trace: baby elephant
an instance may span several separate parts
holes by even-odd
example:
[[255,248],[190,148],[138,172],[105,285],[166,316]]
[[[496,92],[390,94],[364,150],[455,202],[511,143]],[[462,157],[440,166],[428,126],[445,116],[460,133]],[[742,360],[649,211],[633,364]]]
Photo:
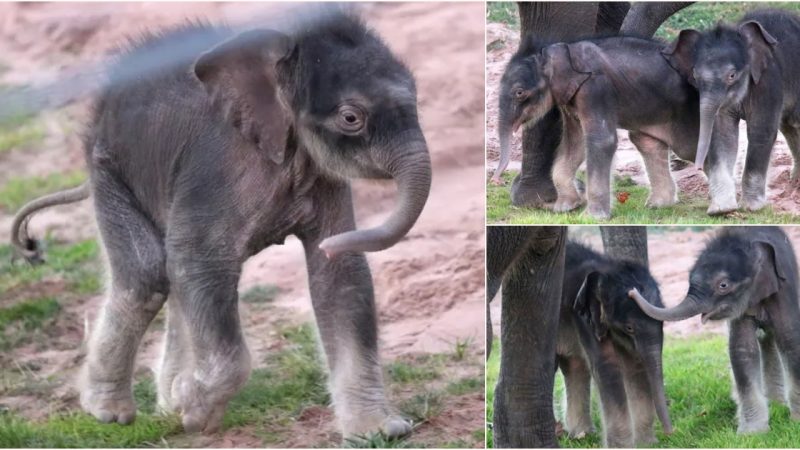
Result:
[[[258,29],[234,35],[229,29],[198,25],[144,38],[120,57],[110,75],[110,83],[100,97],[84,144],[91,177],[89,188],[35,201],[17,215],[12,235],[21,254],[36,257],[25,232],[26,217],[43,206],[93,196],[98,225],[111,273],[109,291],[90,340],[81,397],[82,407],[103,422],[131,423],[137,413],[130,382],[137,348],[148,325],[166,302],[169,306],[164,350],[157,377],[159,404],[165,410],[181,412],[184,429],[212,432],[219,428],[228,402],[249,377],[251,362],[240,325],[237,288],[244,260],[267,247],[281,244],[288,235],[296,235],[304,245],[312,303],[328,366],[332,401],[344,436],[380,431],[392,437],[410,432],[410,424],[393,413],[385,395],[378,349],[372,278],[363,252],[386,249],[401,239],[414,224],[427,200],[431,177],[430,159],[417,114],[416,88],[411,72],[393,56],[387,46],[352,13],[335,7],[310,15],[316,18],[282,30]],[[398,184],[399,202],[385,223],[371,229],[356,231],[348,178],[393,178]],[[177,47],[192,56],[155,65],[152,58],[172,54]],[[131,68],[151,67],[149,74],[130,76]]]
[[[553,209],[558,212],[570,211],[581,206],[584,200],[576,187],[575,175],[583,160],[587,160],[587,183],[588,213],[599,220],[611,217],[610,179],[613,159],[617,146],[617,128],[629,130],[629,136],[643,156],[651,186],[651,193],[647,205],[655,208],[677,203],[677,189],[669,171],[668,152],[670,148],[683,159],[693,159],[699,130],[699,109],[697,92],[667,61],[661,53],[665,45],[659,41],[630,37],[611,37],[556,44],[543,47],[527,39],[510,62],[502,79],[499,128],[501,149],[500,163],[493,178],[496,183],[510,158],[509,137],[515,129],[538,121],[554,107],[559,109],[563,123],[560,144],[556,151],[552,174],[558,197]],[[712,190],[712,206],[719,193]],[[717,159],[711,159],[708,164],[715,166]]]
[[557,345],[557,363],[565,378],[566,392],[566,428],[571,437],[580,437],[593,431],[590,410],[590,384],[593,377],[599,390],[604,428],[603,444],[609,447],[631,447],[638,444],[655,442],[654,419],[657,414],[665,433],[672,432],[663,383],[662,358],[663,333],[662,322],[651,318],[644,314],[627,293],[633,288],[641,292],[656,306],[662,305],[658,286],[646,267],[632,262],[614,260],[575,242],[568,242],[566,250],[566,260]]
[[649,303],[636,292],[633,297],[646,313],[657,320],[678,321],[700,314],[703,322],[710,320],[727,320],[729,325],[729,352],[736,388],[735,398],[738,404],[738,433],[760,432],[769,430],[769,415],[767,398],[783,403],[788,399],[792,419],[800,421],[800,308],[798,293],[798,269],[793,248],[786,234],[776,227],[723,228],[708,244],[700,255],[690,273],[690,288],[684,301],[673,308],[665,309]]

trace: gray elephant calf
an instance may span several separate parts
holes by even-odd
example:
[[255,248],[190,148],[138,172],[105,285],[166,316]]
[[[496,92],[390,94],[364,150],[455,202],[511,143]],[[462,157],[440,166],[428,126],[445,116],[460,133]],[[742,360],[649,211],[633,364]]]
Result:
[[[235,35],[225,29],[190,25],[167,35],[146,37],[121,56],[110,75],[110,85],[98,100],[85,143],[91,183],[76,191],[41,199],[25,207],[16,218],[13,237],[21,252],[30,258],[37,257],[23,226],[29,214],[47,205],[93,196],[99,229],[111,272],[110,290],[91,336],[81,395],[82,407],[103,422],[130,423],[136,415],[130,380],[138,345],[151,320],[167,301],[169,310],[165,347],[157,381],[160,406],[181,412],[184,429],[211,432],[219,429],[227,403],[248,378],[251,364],[239,322],[237,286],[243,262],[250,256],[295,234],[304,244],[313,306],[330,373],[333,404],[344,436],[380,431],[392,437],[410,432],[410,424],[392,413],[385,395],[377,349],[377,332],[371,275],[363,251],[378,251],[392,246],[411,229],[427,200],[431,177],[430,159],[417,116],[415,83],[412,76],[373,32],[349,13],[334,9],[287,32],[262,29]],[[373,229],[355,231],[351,195],[347,177],[395,178],[401,200],[385,223]],[[131,79],[125,70],[145,65],[177,43],[194,51],[194,63],[158,69],[150,75]]]
[[798,295],[798,268],[792,244],[784,232],[774,227],[744,227],[740,228],[724,228],[709,242],[691,270],[689,291],[683,302],[673,308],[665,309],[649,303],[636,292],[631,295],[645,313],[658,320],[678,321],[700,314],[704,323],[708,320],[727,320],[729,325],[729,352],[736,388],[734,397],[738,404],[738,433],[760,432],[769,430],[769,414],[767,398],[783,403],[788,402],[793,420],[800,420],[800,301]]
[[658,286],[647,268],[633,262],[614,260],[575,242],[567,242],[566,258],[556,355],[559,367],[564,376],[566,391],[566,428],[571,437],[580,437],[593,431],[590,409],[591,402],[590,385],[593,378],[598,389],[602,408],[603,426],[603,445],[611,447],[631,447],[637,444],[656,442],[654,431],[654,419],[657,414],[666,434],[672,432],[663,382],[662,360],[663,334],[662,322],[648,317],[627,295],[632,288],[642,292],[652,304],[658,306],[662,304]]

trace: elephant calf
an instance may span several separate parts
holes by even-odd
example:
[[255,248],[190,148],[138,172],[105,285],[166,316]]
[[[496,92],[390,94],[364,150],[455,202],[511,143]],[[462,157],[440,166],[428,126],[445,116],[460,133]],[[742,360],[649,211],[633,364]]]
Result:
[[[393,437],[410,432],[410,424],[393,413],[385,396],[377,342],[373,286],[364,251],[378,251],[392,246],[410,230],[426,202],[431,180],[430,158],[417,115],[416,87],[411,72],[393,56],[387,46],[352,13],[335,7],[323,10],[317,19],[294,25],[285,31],[258,29],[235,35],[228,29],[197,25],[144,38],[119,58],[110,75],[110,84],[99,98],[85,142],[90,184],[78,191],[36,200],[17,215],[12,236],[19,251],[30,258],[37,257],[23,226],[32,212],[50,204],[93,196],[98,225],[111,273],[110,289],[90,339],[81,395],[82,407],[103,422],[130,423],[137,413],[130,385],[135,356],[143,333],[166,301],[169,306],[166,340],[157,378],[159,405],[166,410],[181,412],[184,429],[212,432],[220,427],[227,403],[249,377],[250,359],[239,321],[237,288],[244,260],[271,245],[281,244],[288,235],[298,236],[305,249],[311,297],[329,369],[332,400],[344,436],[380,431]],[[400,201],[385,223],[369,230],[356,230],[348,178],[395,178]],[[146,76],[130,77],[128,68],[153,67],[152,58],[178,48],[192,52],[193,60],[156,68]]]
[[690,288],[683,302],[673,308],[665,309],[649,303],[634,291],[633,297],[645,313],[658,320],[677,321],[701,314],[703,323],[709,320],[727,320],[729,325],[729,352],[736,388],[734,397],[738,405],[738,433],[760,432],[769,430],[768,398],[782,403],[788,402],[793,420],[800,420],[800,303],[798,299],[798,268],[793,248],[786,234],[776,227],[744,227],[740,228],[724,228],[708,243],[691,270],[689,278]]
[[590,410],[590,384],[593,377],[598,388],[601,402],[604,431],[603,444],[610,447],[630,447],[636,444],[655,442],[654,419],[657,414],[665,433],[672,432],[663,383],[662,358],[663,333],[662,322],[648,317],[627,295],[632,288],[641,292],[656,306],[662,305],[658,286],[647,268],[633,262],[611,259],[575,242],[568,242],[566,249],[566,258],[557,346],[557,363],[564,376],[566,389],[566,428],[571,437],[580,437],[593,431]]

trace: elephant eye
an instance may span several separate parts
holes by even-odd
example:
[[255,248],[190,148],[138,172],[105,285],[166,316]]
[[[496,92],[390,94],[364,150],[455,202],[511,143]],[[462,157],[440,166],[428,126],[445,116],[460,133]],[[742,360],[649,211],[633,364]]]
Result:
[[343,105],[339,108],[336,122],[338,127],[347,133],[355,133],[361,130],[364,126],[365,118],[365,114],[361,108],[353,105]]
[[729,84],[734,82],[737,78],[737,74],[736,71],[732,71],[728,73],[727,77],[727,81]]
[[625,326],[625,329],[628,334],[634,334],[634,327],[631,325],[629,324]]
[[527,95],[526,94],[525,90],[521,88],[517,88],[514,92],[514,97],[518,99],[521,99],[525,97]]
[[725,280],[718,282],[718,291],[723,292],[727,291],[730,287],[730,283],[726,280]]

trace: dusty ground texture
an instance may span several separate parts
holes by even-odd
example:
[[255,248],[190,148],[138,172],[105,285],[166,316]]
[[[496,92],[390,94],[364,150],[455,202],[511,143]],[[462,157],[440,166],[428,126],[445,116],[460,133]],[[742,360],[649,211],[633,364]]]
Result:
[[[705,247],[706,243],[714,233],[715,227],[648,227],[648,248],[650,271],[658,283],[665,306],[672,307],[684,299],[689,287],[689,272],[697,257]],[[665,336],[682,337],[698,334],[727,334],[727,325],[723,322],[709,322],[703,326],[699,316],[679,322],[666,322],[664,328]],[[569,231],[570,238],[589,244],[595,249],[602,252],[603,246],[598,227],[571,227]],[[494,331],[499,333],[501,302],[499,293],[491,305]],[[800,249],[800,227],[784,227],[795,249]]]
[[[493,174],[499,160],[499,139],[497,133],[498,107],[498,98],[501,78],[507,64],[518,47],[519,41],[519,33],[504,24],[488,22],[486,30],[487,51],[486,56],[486,75],[487,79],[486,96],[487,111],[486,118],[486,168],[489,175]],[[792,167],[792,158],[784,136],[779,133],[772,155],[770,167],[768,171],[767,196],[775,211],[800,215],[800,190],[788,182]],[[641,157],[628,138],[628,131],[618,129],[618,149],[615,155],[614,170],[617,175],[630,175],[637,184],[649,185]],[[698,197],[708,198],[708,183],[706,178],[691,167],[679,171],[673,172],[673,176],[681,192],[688,198]],[[739,151],[736,167],[737,190],[741,193],[741,179],[747,147],[746,124],[743,120],[740,124],[739,141]],[[521,167],[521,132],[511,138],[512,154],[508,169],[519,171]]]
[[[484,218],[483,97],[483,4],[394,3],[362,6],[365,17],[416,75],[421,119],[434,164],[434,179],[430,199],[418,222],[405,239],[390,250],[368,256],[374,278],[379,314],[381,355],[387,363],[416,355],[448,353],[459,343],[469,343],[470,358],[446,366],[454,377],[470,374],[481,378],[484,324],[483,263]],[[0,82],[11,85],[44,83],[101,61],[129,36],[142,30],[163,28],[193,17],[236,24],[287,6],[279,5],[232,3],[175,4],[127,3],[81,5],[57,4],[0,4],[0,53],[3,67]],[[38,419],[50,412],[77,408],[72,379],[82,356],[85,322],[91,323],[101,300],[100,295],[82,296],[63,291],[63,283],[56,279],[30,287],[59,299],[63,309],[43,344],[10,349],[6,361],[36,364],[36,379],[54,379],[24,397],[0,397],[0,404]],[[284,245],[267,249],[246,262],[240,284],[240,293],[258,286],[275,286],[280,290],[269,307],[242,306],[241,314],[254,361],[260,361],[281,343],[276,327],[313,321],[301,244],[292,237]],[[41,141],[0,153],[0,188],[12,177],[42,176],[84,168],[79,132],[87,119],[87,100],[40,116],[45,132]],[[414,444],[433,445],[460,439],[470,446],[479,442],[469,434],[483,428],[483,390],[448,398],[441,413],[416,430]],[[50,235],[57,242],[72,243],[97,237],[90,201],[42,211],[30,224],[34,236]],[[339,443],[330,407],[304,412],[291,431],[292,439],[282,445],[298,448]],[[394,188],[391,183],[355,182],[354,187],[358,226],[365,227],[381,222],[394,204]],[[193,446],[262,446],[249,429],[234,428],[215,438],[200,438],[184,443]],[[155,359],[163,330],[155,325],[143,341],[136,371],[148,371]],[[0,242],[8,242],[12,211],[0,208]],[[1,304],[42,292],[0,293]],[[401,401],[415,392],[393,392]]]

